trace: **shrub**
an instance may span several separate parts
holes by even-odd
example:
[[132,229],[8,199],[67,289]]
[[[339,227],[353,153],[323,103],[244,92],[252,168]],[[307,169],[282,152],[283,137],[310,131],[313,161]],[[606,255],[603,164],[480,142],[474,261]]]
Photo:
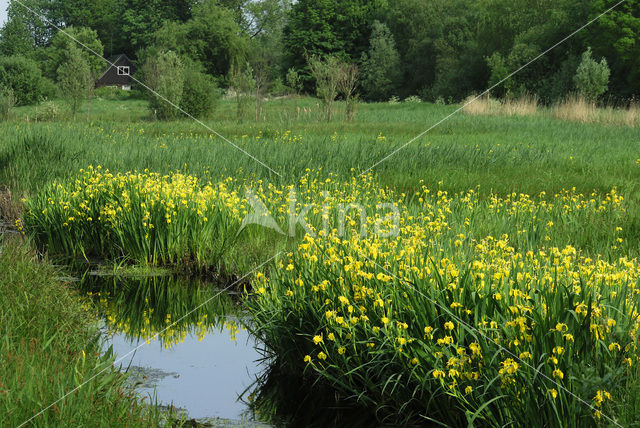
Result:
[[599,64],[591,57],[591,48],[583,53],[581,62],[577,69],[574,78],[575,85],[579,93],[588,100],[594,101],[608,89],[608,85],[610,72],[606,59],[602,58]]
[[55,120],[59,117],[61,113],[59,107],[54,101],[46,100],[36,107],[35,113],[33,119],[38,122],[38,121],[43,122]]
[[408,97],[403,101],[406,103],[421,103],[422,101],[423,100],[419,97],[415,95],[413,95]]
[[45,99],[53,99],[58,98],[59,94],[58,87],[54,82],[54,81],[46,77],[42,77],[40,84],[40,92],[38,101],[41,101]]
[[337,96],[338,96],[341,72],[341,63],[336,57],[330,56],[323,60],[315,55],[308,60],[310,69],[316,82],[316,92],[319,98],[322,99],[327,116],[327,121],[331,120],[333,113],[333,105]]
[[6,87],[11,88],[14,94],[17,105],[23,105],[34,104],[42,98],[47,85],[44,81],[37,62],[27,58],[16,56],[0,58],[0,85]]
[[302,80],[299,74],[294,68],[290,68],[286,74],[286,83],[288,87],[292,94],[296,95],[300,94],[302,90],[303,84]]
[[175,52],[171,51],[163,51],[156,55],[150,52],[144,62],[141,72],[143,76],[143,80],[154,92],[148,91],[147,95],[149,99],[149,107],[155,118],[162,119],[173,119],[178,117],[180,112],[175,106],[180,105],[182,96],[184,81],[184,68],[181,60]]
[[220,92],[216,84],[211,76],[204,73],[194,67],[189,67],[185,69],[182,96],[180,107],[191,116],[199,118],[206,117],[212,112],[220,96]]
[[346,117],[348,121],[352,121],[355,115],[357,104],[358,94],[355,93],[358,82],[358,68],[356,64],[341,63],[339,68],[340,72],[338,84],[338,88],[345,100],[346,106]]
[[398,96],[394,95],[389,98],[388,103],[392,105],[399,104],[400,102],[400,100]]

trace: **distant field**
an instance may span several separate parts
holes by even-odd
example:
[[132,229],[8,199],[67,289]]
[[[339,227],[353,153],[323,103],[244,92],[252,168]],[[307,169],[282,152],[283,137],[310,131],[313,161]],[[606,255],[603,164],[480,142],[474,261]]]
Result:
[[[28,190],[92,164],[119,171],[149,168],[157,173],[179,169],[200,176],[254,176],[282,182],[293,182],[308,168],[333,172],[346,177],[367,169],[457,108],[430,104],[361,104],[355,121],[347,124],[338,113],[338,120],[326,123],[316,99],[265,101],[262,120],[236,120],[234,101],[222,101],[207,125],[280,173],[282,179],[190,119],[165,123],[151,121],[144,101],[132,99],[123,101],[94,100],[90,106],[85,104],[77,122],[24,123],[35,107],[16,109],[16,121],[1,124],[3,144],[0,148],[0,181],[17,190]],[[566,122],[540,115],[524,117],[472,116],[458,113],[372,170],[382,183],[408,193],[422,181],[431,187],[441,182],[441,188],[456,192],[479,187],[480,192],[547,194],[574,187],[581,192],[606,192],[616,185],[627,197],[636,197],[640,175],[640,129]]]

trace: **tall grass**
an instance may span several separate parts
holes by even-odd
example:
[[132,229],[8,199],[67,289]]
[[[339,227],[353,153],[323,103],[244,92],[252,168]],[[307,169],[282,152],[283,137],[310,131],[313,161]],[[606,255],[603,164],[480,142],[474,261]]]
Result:
[[465,103],[474,100],[464,107],[464,113],[474,116],[532,116],[539,114],[564,121],[586,124],[595,124],[621,126],[636,127],[640,125],[640,110],[636,102],[632,101],[627,107],[599,106],[594,102],[576,94],[571,94],[560,101],[548,107],[538,108],[538,97],[534,95],[524,95],[518,98],[506,98],[502,100],[498,100],[485,96],[473,100],[475,96],[468,97]]
[[506,116],[528,116],[536,114],[538,110],[538,97],[535,95],[528,95],[523,95],[518,98],[506,98],[502,101],[492,98],[488,95],[475,99],[477,97],[473,95],[465,99],[463,111],[470,115],[483,115]]
[[[100,121],[93,124],[60,122],[30,124],[11,122],[0,125],[5,144],[0,145],[0,182],[10,187],[19,200],[24,191],[34,191],[55,179],[65,179],[72,173],[93,164],[118,172],[148,169],[163,174],[180,170],[206,180],[218,181],[222,176],[253,177],[279,184],[295,182],[309,168],[335,173],[347,178],[372,166],[451,112],[455,107],[426,104],[362,104],[357,120],[351,123],[315,121],[304,118],[292,123],[281,122],[276,116],[273,121],[238,124],[233,117],[233,103],[222,102],[221,118],[207,123],[237,145],[279,172],[282,179],[230,145],[212,135],[200,125],[187,121],[165,123]],[[509,194],[513,191],[534,194],[544,190],[550,193],[574,187],[583,192],[605,192],[616,186],[629,197],[636,193],[640,169],[636,163],[637,153],[629,142],[638,139],[638,129],[558,121],[541,114],[516,117],[456,115],[375,167],[374,171],[382,183],[406,192],[416,189],[420,180],[432,186],[442,182],[442,188],[456,193],[480,186],[481,193]],[[290,106],[289,99],[265,102],[265,112],[276,115]]]
[[563,120],[582,123],[596,123],[606,125],[623,126],[636,127],[640,125],[640,109],[636,102],[631,102],[628,107],[616,108],[609,106],[601,107],[597,107],[595,103],[577,95],[572,95],[567,97],[562,101],[550,108],[549,112],[551,116]]
[[580,96],[574,95],[568,97],[561,102],[551,107],[550,113],[552,117],[558,118],[562,120],[584,123],[591,123],[597,121],[600,116],[598,109],[596,106],[595,102],[589,101]]
[[[94,313],[89,302],[83,301],[65,284],[55,279],[59,274],[49,265],[39,261],[23,246],[3,241],[0,245],[0,332],[0,426],[18,426],[35,416],[26,426],[125,426],[129,427],[157,425],[167,418],[155,407],[146,405],[125,384],[125,376],[112,367],[113,359],[109,352],[103,355]],[[41,410],[54,403],[52,407],[40,414]],[[69,392],[64,401],[56,401]]]

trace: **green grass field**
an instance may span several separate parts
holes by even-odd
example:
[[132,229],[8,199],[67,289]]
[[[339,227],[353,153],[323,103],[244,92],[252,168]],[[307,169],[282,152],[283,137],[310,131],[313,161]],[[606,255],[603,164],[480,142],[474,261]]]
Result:
[[[374,172],[382,184],[407,192],[417,187],[420,179],[431,186],[441,182],[444,189],[455,192],[480,187],[481,192],[509,193],[514,191],[535,194],[545,190],[548,194],[573,187],[582,192],[605,192],[616,186],[630,197],[637,193],[636,183],[640,177],[639,154],[633,143],[638,138],[639,129],[565,122],[542,115],[526,117],[478,117],[459,113],[375,168]],[[86,116],[86,104],[77,122],[24,123],[20,120],[3,124],[0,179],[16,190],[31,190],[56,178],[64,178],[71,171],[98,164],[113,171],[141,170],[145,168],[161,173],[180,170],[202,176],[242,175],[277,180],[268,170],[190,119],[174,122],[151,122],[143,100],[115,101],[94,101],[91,119]],[[307,168],[333,172],[345,177],[364,171],[453,111],[458,107],[427,104],[362,104],[353,123],[325,121],[316,99],[278,100],[264,103],[264,120],[238,122],[235,118],[235,102],[223,100],[214,115],[216,119],[204,121],[207,125],[281,174],[283,183],[295,182]],[[24,120],[33,107],[17,109],[16,118]]]
[[[637,347],[640,231],[640,128],[563,122],[545,113],[519,117],[455,115],[402,149],[407,142],[458,108],[424,103],[361,104],[355,121],[346,123],[340,110],[336,120],[327,123],[316,99],[277,99],[265,102],[260,120],[236,120],[234,101],[222,101],[206,125],[231,141],[231,145],[191,119],[172,122],[152,122],[143,100],[96,100],[82,109],[77,121],[33,122],[34,107],[16,109],[14,120],[0,124],[0,184],[9,188],[22,216],[10,220],[52,257],[102,259],[114,262],[167,267],[229,278],[243,275],[279,252],[275,260],[250,279],[253,290],[244,297],[251,316],[250,330],[262,340],[276,369],[307,379],[376,414],[382,423],[414,423],[432,419],[455,427],[473,420],[490,427],[520,421],[550,422],[552,426],[596,426],[604,421],[637,424],[640,352]],[[296,213],[310,203],[307,219],[318,233],[325,221],[332,227],[311,240],[300,227],[288,238],[255,225],[238,233],[243,217],[250,211],[245,191],[255,192],[283,228],[289,219],[289,188],[297,189]],[[376,210],[380,203],[394,204],[399,214],[398,233],[391,238],[361,234],[361,226],[389,225]],[[367,210],[363,218],[348,207],[355,202]]]

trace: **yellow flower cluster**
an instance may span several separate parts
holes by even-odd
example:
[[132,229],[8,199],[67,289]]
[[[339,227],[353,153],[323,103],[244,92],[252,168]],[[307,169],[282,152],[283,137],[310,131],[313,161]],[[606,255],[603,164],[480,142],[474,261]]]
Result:
[[[552,243],[576,239],[557,228],[578,219],[598,219],[614,239],[625,213],[624,198],[614,190],[602,197],[563,192],[546,199],[519,195],[481,199],[474,191],[452,196],[443,191],[430,192],[426,187],[409,201],[406,195],[384,194],[386,198],[395,197],[401,213],[397,237],[361,236],[358,216],[345,234],[333,229],[328,235],[306,236],[296,252],[288,254],[276,263],[279,269],[269,277],[255,278],[262,292],[248,302],[258,331],[267,336],[272,330],[310,339],[297,347],[308,351],[298,357],[346,395],[358,394],[358,379],[366,378],[374,401],[387,403],[389,390],[397,392],[405,388],[408,397],[419,384],[425,398],[440,393],[460,398],[460,404],[486,413],[487,390],[490,397],[511,396],[516,403],[538,402],[537,391],[544,391],[550,403],[573,388],[571,379],[578,377],[588,366],[613,367],[624,361],[629,371],[639,363],[638,332],[640,325],[640,263],[623,255],[614,259],[570,245],[556,246]],[[392,378],[376,378],[375,365],[380,365],[379,372],[410,379],[393,387],[388,385]],[[513,234],[490,235],[492,225],[498,224]],[[364,221],[370,226],[381,218],[368,214]],[[428,389],[426,379],[437,380],[438,388]],[[383,199],[379,193],[374,196],[361,192],[368,200]],[[363,188],[356,181],[352,193]],[[484,391],[484,395],[473,398],[477,391]],[[284,325],[268,326],[276,320]],[[371,385],[387,385],[377,390]]]

